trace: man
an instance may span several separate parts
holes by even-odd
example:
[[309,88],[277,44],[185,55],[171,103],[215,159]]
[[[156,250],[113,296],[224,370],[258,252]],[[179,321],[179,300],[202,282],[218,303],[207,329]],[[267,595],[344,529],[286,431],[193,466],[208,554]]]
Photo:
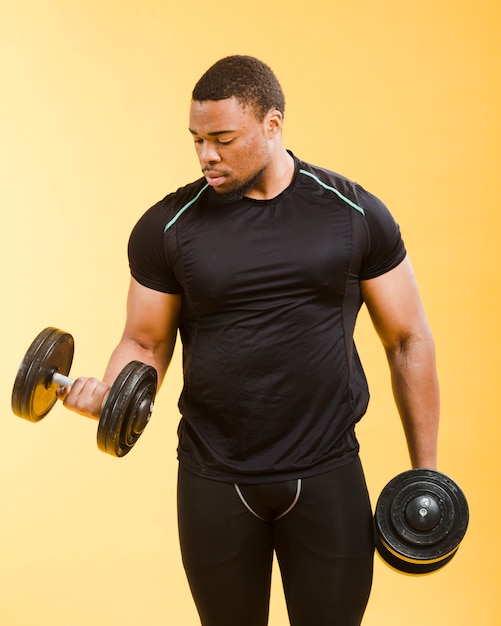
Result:
[[358,311],[365,302],[387,354],[396,403],[404,425],[412,467],[435,468],[439,404],[433,342],[399,230],[384,204],[361,187],[334,173],[301,161],[283,146],[284,96],[272,69],[253,57],[234,56],[220,60],[204,74],[193,91],[189,126],[204,176],[163,199],[139,220],[128,243],[131,277],[125,331],[109,363],[103,382],[83,378],[59,394],[68,408],[98,418],[104,396],[123,365],[134,359],[154,365],[162,381],[170,361],[179,329],[183,347],[184,388],[180,399],[178,511],[182,557],[203,626],[263,626],[267,624],[272,557],[277,554],[291,623],[296,626],[354,626],[360,624],[370,592],[373,560],[372,514],[353,429],[366,410],[369,396],[365,378],[352,338]]

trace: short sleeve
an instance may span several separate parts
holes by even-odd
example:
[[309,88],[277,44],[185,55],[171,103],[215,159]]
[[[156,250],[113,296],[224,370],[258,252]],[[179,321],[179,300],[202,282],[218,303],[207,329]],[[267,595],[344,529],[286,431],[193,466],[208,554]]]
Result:
[[161,292],[177,294],[181,293],[182,289],[173,272],[173,264],[167,252],[165,244],[165,236],[166,210],[163,201],[153,206],[142,216],[133,229],[129,239],[128,248],[129,265],[132,277],[145,287]]
[[358,200],[365,213],[365,220],[368,233],[368,249],[360,270],[360,279],[365,280],[377,277],[393,269],[402,262],[406,255],[406,251],[399,226],[385,204],[375,196],[369,193],[357,185],[357,194]]

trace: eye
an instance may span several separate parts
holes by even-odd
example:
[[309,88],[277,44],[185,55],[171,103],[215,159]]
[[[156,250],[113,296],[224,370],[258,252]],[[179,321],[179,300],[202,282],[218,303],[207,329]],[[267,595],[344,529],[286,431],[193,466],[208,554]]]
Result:
[[218,144],[223,145],[227,145],[233,142],[233,138],[229,139],[225,139],[223,140],[219,139],[218,141]]

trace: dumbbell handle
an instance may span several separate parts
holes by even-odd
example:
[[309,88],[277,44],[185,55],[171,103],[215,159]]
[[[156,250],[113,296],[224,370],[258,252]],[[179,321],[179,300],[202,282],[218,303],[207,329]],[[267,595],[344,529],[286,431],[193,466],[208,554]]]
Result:
[[55,372],[52,377],[52,382],[60,387],[70,387],[74,384],[74,380],[57,372]]

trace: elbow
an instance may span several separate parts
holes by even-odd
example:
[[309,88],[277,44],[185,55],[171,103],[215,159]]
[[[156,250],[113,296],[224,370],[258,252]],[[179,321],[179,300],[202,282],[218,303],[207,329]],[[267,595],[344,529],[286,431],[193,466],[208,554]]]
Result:
[[410,358],[415,359],[420,357],[426,357],[426,361],[430,359],[435,360],[435,343],[431,332],[427,331],[418,333],[411,333],[399,336],[395,338],[390,342],[385,343],[384,346],[387,356],[390,361],[402,358]]

